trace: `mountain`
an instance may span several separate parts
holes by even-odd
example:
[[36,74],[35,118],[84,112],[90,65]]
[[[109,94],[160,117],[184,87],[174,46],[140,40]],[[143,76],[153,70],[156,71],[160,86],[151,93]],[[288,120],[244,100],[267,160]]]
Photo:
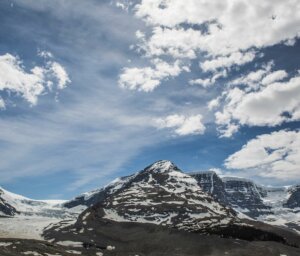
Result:
[[300,245],[299,236],[285,229],[275,227],[248,219],[240,219],[234,210],[220,202],[201,188],[199,181],[190,175],[184,173],[175,165],[168,161],[159,161],[134,174],[117,180],[102,189],[84,195],[82,199],[87,201],[94,197],[101,200],[93,204],[80,214],[76,222],[72,224],[63,222],[54,224],[46,229],[43,234],[44,238],[56,244],[68,246],[73,246],[77,254],[90,255],[120,255],[124,256],[135,255],[188,255],[192,256],[201,255],[266,255],[298,255],[300,250],[295,247]]
[[[194,178],[203,191],[208,194],[216,201],[222,205],[234,209],[238,214],[242,213],[242,216],[246,216],[269,223],[269,224],[299,227],[300,215],[298,216],[296,204],[300,204],[299,191],[299,186],[295,186],[288,189],[284,187],[267,187],[257,184],[250,180],[237,177],[226,177],[220,178],[214,171],[204,171],[186,174]],[[129,176],[119,178],[115,180],[102,189],[98,189],[81,195],[65,203],[64,207],[72,209],[78,207],[86,208],[104,201],[107,197],[120,189],[138,174],[134,174]]]
[[[250,218],[237,212],[242,202],[231,201],[236,193],[241,201],[245,200],[244,205],[253,211],[257,211],[260,205],[256,202],[263,203],[266,207],[279,209],[287,200],[284,195],[292,196],[294,190],[287,189],[283,190],[259,186],[250,181],[233,178],[229,179],[222,179],[216,174],[211,172],[188,174],[183,172],[174,164],[169,161],[161,160],[131,175],[114,180],[104,188],[85,193],[67,202],[53,202],[33,200],[2,190],[1,197],[5,209],[14,209],[14,215],[6,214],[5,218],[0,218],[0,255],[6,256],[25,255],[60,255],[64,256],[77,255],[120,255],[124,256],[141,255],[149,255],[161,256],[172,255],[207,256],[230,255],[234,256],[245,255],[249,256],[280,255],[300,255],[300,236],[288,229],[269,225],[255,220],[260,218],[267,223],[271,223],[270,216],[275,216],[274,212]],[[285,217],[285,227],[294,228],[288,225]],[[293,209],[285,208],[290,214]],[[37,241],[43,239],[47,241]]]
[[104,219],[109,219],[114,221],[148,223],[163,225],[188,230],[197,230],[218,225],[222,225],[230,223],[236,220],[235,212],[219,203],[201,189],[194,178],[182,172],[179,168],[169,161],[158,161],[139,172],[125,179],[122,179],[122,183],[115,183],[113,187],[110,185],[106,191],[107,197],[102,200],[99,204],[99,211],[101,211]]

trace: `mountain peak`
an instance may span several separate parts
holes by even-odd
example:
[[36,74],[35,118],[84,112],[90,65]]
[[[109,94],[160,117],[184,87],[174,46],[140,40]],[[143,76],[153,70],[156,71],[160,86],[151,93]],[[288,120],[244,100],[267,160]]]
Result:
[[151,165],[145,168],[145,170],[158,173],[164,172],[175,171],[181,171],[175,164],[168,160],[160,160],[158,161],[157,161]]

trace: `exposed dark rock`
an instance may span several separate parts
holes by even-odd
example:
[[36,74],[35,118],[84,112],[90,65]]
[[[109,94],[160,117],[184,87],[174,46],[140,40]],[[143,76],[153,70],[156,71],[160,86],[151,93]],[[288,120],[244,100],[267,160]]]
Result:
[[224,182],[222,180],[215,172],[211,171],[206,171],[208,172],[203,172],[189,173],[190,175],[196,179],[200,187],[207,193],[208,193],[213,196],[213,198],[223,204],[228,205],[229,203],[226,195],[225,186]]
[[296,185],[298,186],[292,186],[294,187],[290,188],[288,192],[290,193],[290,195],[287,201],[284,205],[285,207],[292,208],[292,209],[300,207],[300,185]]
[[230,205],[235,209],[251,217],[256,217],[262,214],[267,214],[272,213],[271,207],[265,205],[261,197],[261,189],[258,189],[256,185],[251,181],[246,179],[236,178],[222,178],[225,185],[226,194]]

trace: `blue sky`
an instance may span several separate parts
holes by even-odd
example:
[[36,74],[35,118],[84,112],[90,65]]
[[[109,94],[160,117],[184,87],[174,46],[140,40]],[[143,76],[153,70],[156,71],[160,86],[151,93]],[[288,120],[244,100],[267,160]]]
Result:
[[300,136],[298,131],[300,116],[299,54],[300,50],[299,32],[300,18],[290,0],[283,6],[280,2],[268,1],[264,7],[257,1],[246,3],[236,0],[230,3],[226,1],[220,7],[215,0],[204,6],[199,6],[199,2],[191,0],[186,3],[190,8],[182,8],[180,1],[165,1],[153,0],[132,2],[128,1],[57,1],[5,1],[0,2],[0,78],[0,184],[7,189],[36,199],[55,198],[67,199],[86,191],[103,186],[116,177],[132,173],[159,159],[170,159],[186,172],[219,168],[224,175],[236,175],[252,178],[259,182],[270,185],[283,185],[299,183]]

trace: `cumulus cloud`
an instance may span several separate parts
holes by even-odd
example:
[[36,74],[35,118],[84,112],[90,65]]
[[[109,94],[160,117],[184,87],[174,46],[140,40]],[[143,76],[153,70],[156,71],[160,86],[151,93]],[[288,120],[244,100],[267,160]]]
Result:
[[242,65],[249,62],[253,61],[255,57],[255,53],[254,51],[250,51],[245,53],[237,52],[231,53],[230,55],[226,56],[217,57],[217,58],[211,60],[207,60],[200,64],[201,68],[205,71],[216,71],[217,69],[230,67],[234,65]]
[[[199,58],[201,67],[204,72],[215,72],[221,69],[228,70],[235,66],[240,66],[253,61],[257,54],[262,48],[281,43],[292,45],[299,36],[300,15],[295,10],[300,8],[300,3],[290,0],[284,2],[280,1],[266,1],[262,4],[259,0],[250,1],[230,0],[221,1],[217,0],[190,0],[186,1],[178,0],[143,0],[132,6],[133,13],[151,28],[151,32],[138,31],[137,36],[138,41],[137,46],[138,51],[148,58],[164,58],[168,60],[189,60]],[[190,82],[194,84],[211,85],[211,81],[207,79],[199,79]],[[158,78],[153,81],[149,75],[151,87],[157,87],[162,79]],[[127,88],[140,89],[140,87],[133,85]],[[284,74],[276,74],[279,76]]]
[[226,77],[227,76],[227,72],[224,70],[221,72],[217,72],[213,74],[213,75],[209,77],[204,79],[200,78],[192,80],[189,81],[189,84],[192,85],[199,85],[205,88],[207,88],[215,84],[218,79],[222,77]]
[[283,180],[287,180],[299,177],[300,155],[300,131],[294,131],[282,130],[274,133],[261,135],[251,140],[238,151],[230,156],[225,161],[225,166],[228,168],[248,171],[252,169],[253,175],[255,174],[259,176],[275,178]]
[[169,128],[174,129],[175,134],[179,135],[180,136],[188,135],[203,134],[205,130],[205,127],[202,122],[202,115],[195,115],[187,116],[175,114],[174,115],[170,115],[164,118],[160,118],[155,120],[157,127],[161,129],[165,128]]
[[124,88],[127,88],[131,90],[135,90],[136,89],[140,91],[150,92],[160,85],[161,80],[165,80],[172,77],[177,76],[183,71],[189,71],[189,67],[184,65],[179,62],[181,61],[175,61],[174,63],[170,64],[166,62],[159,59],[153,60],[154,67],[134,68],[125,68],[120,76],[119,81],[119,85]]
[[282,124],[284,122],[296,121],[300,119],[300,104],[299,100],[300,96],[300,75],[298,74],[286,80],[283,80],[289,75],[283,70],[273,71],[265,69],[262,69],[255,72],[252,72],[245,77],[234,81],[233,85],[242,84],[246,85],[243,87],[234,86],[223,93],[223,108],[215,113],[216,122],[219,126],[219,129],[223,137],[230,137],[241,125],[256,126],[274,126]]
[[[56,88],[62,90],[70,81],[68,75],[64,68],[58,63],[50,59],[42,66],[36,66],[27,71],[19,57],[7,53],[0,56],[0,92],[4,91],[18,95],[19,95],[27,101],[32,105],[37,104],[38,98],[41,95],[46,92],[49,87],[53,87],[55,81],[57,81],[57,85]],[[42,52],[40,56],[49,58],[53,58],[51,54],[46,52]],[[2,109],[5,105],[5,100],[2,99]]]
[[202,32],[200,37],[201,43],[200,48],[214,55],[234,53],[240,50],[246,50],[252,47],[262,47],[276,44],[282,41],[286,41],[299,36],[299,32],[298,27],[300,19],[300,15],[293,10],[298,9],[300,4],[292,0],[286,2],[276,1],[268,1],[263,4],[258,0],[251,1],[227,0],[221,2],[217,0],[207,0],[201,1],[195,0],[191,0],[183,2],[180,0],[143,0],[141,3],[136,5],[136,16],[143,19],[149,24],[156,26],[164,26],[171,29],[176,28],[184,24],[197,25],[206,25],[206,31]]

